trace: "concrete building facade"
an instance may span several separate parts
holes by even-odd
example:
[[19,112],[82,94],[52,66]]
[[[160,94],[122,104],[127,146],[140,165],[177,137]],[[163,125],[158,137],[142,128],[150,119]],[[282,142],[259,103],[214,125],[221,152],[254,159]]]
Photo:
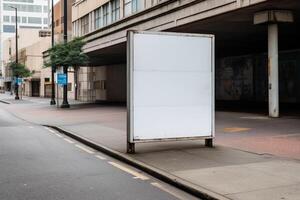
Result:
[[[275,117],[279,116],[279,102],[300,102],[299,81],[299,53],[300,45],[297,38],[300,32],[299,19],[300,3],[294,0],[160,0],[149,1],[145,0],[100,0],[96,1],[88,0],[84,1],[74,1],[72,9],[73,35],[78,36],[83,36],[87,42],[83,50],[90,56],[92,68],[106,75],[98,76],[104,78],[106,94],[116,92],[120,98],[123,94],[115,87],[111,86],[108,82],[109,76],[109,69],[116,65],[126,69],[126,34],[128,30],[140,30],[214,34],[216,38],[216,101],[222,103],[226,101],[264,103],[269,101],[269,115]],[[119,74],[126,75],[120,71],[124,69],[119,68]],[[118,81],[127,79],[119,77]],[[107,95],[105,100],[109,101]]]
[[[15,11],[12,7],[17,8],[18,12],[18,19],[17,17],[18,25],[19,29],[34,29],[38,30],[43,29],[48,29],[48,12],[49,14],[48,0],[0,0],[0,27],[1,25],[0,32],[0,67],[2,70],[3,64],[3,51],[7,50],[3,47],[3,42],[7,39],[14,36],[15,32],[15,21],[16,23],[15,15]],[[3,80],[6,81],[11,81],[9,80]]]

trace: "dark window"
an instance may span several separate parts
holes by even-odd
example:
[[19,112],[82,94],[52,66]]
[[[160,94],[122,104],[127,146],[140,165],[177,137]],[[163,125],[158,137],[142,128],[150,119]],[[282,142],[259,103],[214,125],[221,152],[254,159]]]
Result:
[[50,78],[44,78],[45,83],[46,82],[50,82]]
[[10,33],[14,33],[15,31],[15,26],[13,25],[3,25],[3,32]]

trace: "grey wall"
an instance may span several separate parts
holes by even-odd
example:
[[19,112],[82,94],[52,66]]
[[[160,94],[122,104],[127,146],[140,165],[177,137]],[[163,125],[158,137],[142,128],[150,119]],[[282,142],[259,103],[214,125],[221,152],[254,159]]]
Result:
[[[227,100],[262,101],[267,101],[268,94],[267,87],[268,83],[267,70],[268,65],[267,62],[267,54],[257,54],[255,55],[249,55],[233,57],[228,57],[217,60],[216,69],[216,100]],[[279,57],[279,73],[280,101],[283,102],[300,102],[300,50],[296,50],[294,51],[290,51],[280,52]]]

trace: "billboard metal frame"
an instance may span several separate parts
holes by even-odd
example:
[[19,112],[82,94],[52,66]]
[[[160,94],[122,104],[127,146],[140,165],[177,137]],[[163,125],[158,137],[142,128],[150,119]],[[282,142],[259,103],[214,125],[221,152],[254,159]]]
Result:
[[[215,36],[211,34],[194,34],[186,33],[164,32],[140,31],[133,30],[129,30],[127,33],[127,153],[135,153],[135,143],[157,142],[168,141],[173,141],[194,140],[205,139],[205,145],[209,147],[213,147],[213,139],[215,135],[215,89],[214,91],[215,85]],[[204,37],[211,38],[211,76],[212,74],[211,83],[211,87],[212,91],[211,92],[212,96],[211,103],[212,107],[211,114],[212,119],[211,128],[211,136],[184,137],[176,138],[151,139],[135,140],[133,136],[133,112],[131,112],[133,107],[133,59],[134,53],[133,44],[134,34],[143,34],[164,35],[177,36],[200,37]]]

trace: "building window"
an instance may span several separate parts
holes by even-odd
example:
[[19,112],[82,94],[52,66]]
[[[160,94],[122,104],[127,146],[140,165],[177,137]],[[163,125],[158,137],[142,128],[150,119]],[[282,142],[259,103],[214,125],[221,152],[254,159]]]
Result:
[[37,24],[42,24],[42,18],[36,17],[28,17],[28,23]]
[[70,92],[72,92],[72,83],[68,83],[67,86],[67,90]]
[[39,33],[39,37],[50,37],[51,35],[51,31],[44,30],[40,30]]
[[132,0],[124,0],[124,16],[127,16],[131,14],[132,12]]
[[103,6],[103,26],[105,26],[109,24],[109,4],[108,3],[104,5]]
[[3,21],[6,22],[10,22],[10,16],[3,16]]
[[48,6],[43,6],[43,11],[44,13],[48,13]]
[[42,6],[40,5],[36,5],[20,4],[15,4],[7,3],[3,3],[3,10],[8,11],[12,11],[14,10],[10,7],[13,6],[11,7],[15,7],[17,8],[19,12],[36,12],[41,13],[42,11]]
[[[15,17],[16,16],[11,16],[11,22],[14,23],[16,22]],[[18,22],[20,22],[20,17],[18,17]]]
[[22,23],[27,23],[27,17],[22,17]]
[[48,18],[43,18],[43,24],[48,24]]
[[84,35],[88,33],[89,31],[89,15],[87,15],[82,18],[81,19],[81,35]]
[[112,13],[111,11],[112,15],[112,22],[117,21],[119,18],[120,20],[120,0],[113,0],[111,3],[111,7]]
[[101,7],[96,10],[95,11],[95,29],[101,28],[103,26],[102,23],[102,7]]
[[132,13],[135,13],[142,10],[144,7],[144,0],[132,0]]
[[124,0],[124,15],[127,16],[131,14],[135,13],[142,10],[144,7],[144,0]]
[[15,31],[15,26],[13,25],[3,25],[3,32],[10,33],[14,33]]

